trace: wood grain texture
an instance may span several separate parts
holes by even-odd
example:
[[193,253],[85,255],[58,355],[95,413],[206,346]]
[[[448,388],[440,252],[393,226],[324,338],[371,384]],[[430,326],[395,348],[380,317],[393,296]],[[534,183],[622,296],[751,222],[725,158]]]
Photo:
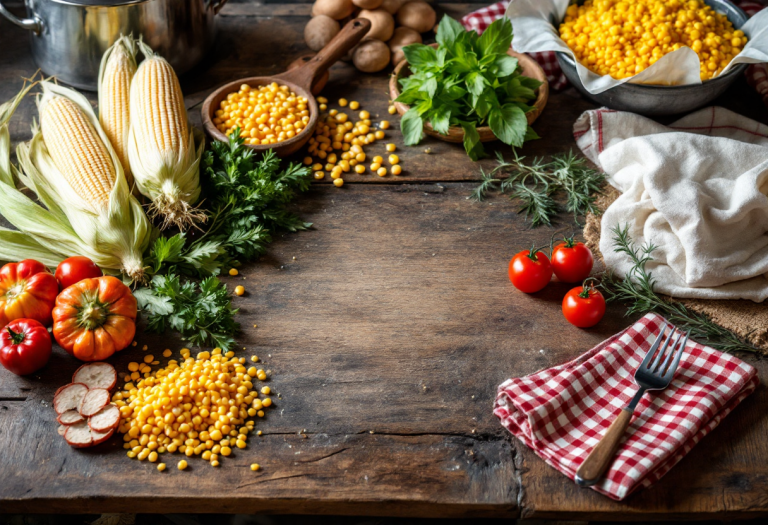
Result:
[[[230,285],[243,284],[248,293],[235,301],[241,312],[243,356],[259,355],[271,371],[276,406],[256,427],[265,433],[216,469],[196,460],[185,473],[174,469],[179,457],[165,456],[169,471],[159,474],[152,465],[128,459],[116,440],[91,450],[73,450],[58,436],[50,402],[54,390],[68,381],[78,364],[56,347],[52,361],[39,375],[21,379],[0,369],[0,512],[271,512],[430,516],[511,516],[642,520],[673,517],[727,518],[768,514],[768,394],[762,386],[659,483],[619,504],[573,484],[508,435],[491,413],[497,385],[507,377],[524,375],[570,359],[633,322],[614,306],[596,329],[579,330],[564,323],[558,305],[570,286],[555,282],[536,295],[514,292],[504,271],[510,256],[524,246],[548,244],[552,229],[530,230],[505,197],[478,204],[467,199],[474,184],[454,182],[478,180],[480,164],[470,163],[461,148],[428,138],[420,148],[403,149],[397,132],[388,133],[398,145],[405,173],[404,177],[349,177],[341,190],[321,183],[296,204],[301,216],[316,225],[308,232],[278,235],[265,258],[243,267],[240,277],[224,277]],[[221,18],[220,37],[210,58],[181,80],[193,121],[199,117],[194,107],[217,86],[237,77],[276,74],[306,51],[301,38],[307,5],[266,6],[230,1]],[[554,94],[534,128],[544,139],[526,144],[525,155],[551,155],[575,147],[570,126],[581,112],[593,106],[572,90]],[[387,118],[386,74],[358,75],[349,64],[334,67],[325,95],[359,100],[372,114]],[[35,70],[24,32],[0,20],[0,100],[8,99]],[[768,123],[767,110],[741,80],[718,103]],[[120,369],[145,354],[140,347],[146,343],[154,355],[183,346],[174,336],[140,334],[138,347],[125,350],[111,361]],[[13,142],[28,139],[35,106],[29,98],[10,124]],[[764,382],[768,377],[768,363],[748,357]],[[457,15],[470,6],[439,6]],[[264,466],[258,473],[247,468],[253,461]],[[379,144],[370,155],[384,152]]]

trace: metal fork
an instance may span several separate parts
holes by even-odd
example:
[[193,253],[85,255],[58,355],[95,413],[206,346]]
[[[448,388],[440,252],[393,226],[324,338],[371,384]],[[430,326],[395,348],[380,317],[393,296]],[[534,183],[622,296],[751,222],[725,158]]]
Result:
[[[677,368],[688,339],[690,331],[684,334],[680,332],[674,344],[663,360],[675,332],[674,327],[661,349],[656,353],[663,339],[664,334],[669,325],[665,325],[635,373],[634,379],[639,388],[629,405],[621,410],[604,435],[578,469],[575,478],[576,483],[581,486],[591,486],[598,482],[607,468],[611,463],[623,435],[630,422],[636,406],[646,391],[653,390],[662,390],[668,387]],[[654,353],[656,356],[651,363]]]

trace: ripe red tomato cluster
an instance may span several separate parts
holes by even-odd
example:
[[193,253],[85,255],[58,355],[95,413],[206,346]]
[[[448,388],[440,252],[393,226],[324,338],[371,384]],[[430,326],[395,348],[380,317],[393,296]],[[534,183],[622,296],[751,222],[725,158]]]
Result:
[[534,293],[543,289],[551,280],[553,272],[560,281],[568,283],[584,282],[582,286],[575,287],[566,294],[562,304],[562,310],[565,317],[574,326],[585,328],[593,326],[601,320],[605,312],[605,300],[601,293],[587,279],[593,267],[593,256],[588,247],[580,242],[574,242],[573,238],[566,238],[563,242],[554,247],[550,258],[543,252],[535,247],[519,252],[511,259],[508,271],[511,282],[519,290],[526,293]]
[[75,256],[62,261],[57,268],[55,274],[51,274],[43,264],[35,260],[29,259],[14,263],[9,263],[0,268],[0,328],[0,364],[13,373],[19,375],[28,375],[38,370],[47,364],[52,351],[51,337],[46,327],[52,323],[52,313],[59,291],[86,278],[101,277],[102,271],[89,258],[81,256]]

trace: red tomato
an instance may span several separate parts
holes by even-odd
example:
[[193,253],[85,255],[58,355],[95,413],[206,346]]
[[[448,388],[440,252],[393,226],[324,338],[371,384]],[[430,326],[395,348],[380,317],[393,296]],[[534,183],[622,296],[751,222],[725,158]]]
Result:
[[595,325],[603,318],[606,308],[606,304],[603,295],[596,289],[586,283],[582,286],[576,287],[572,289],[565,295],[562,305],[562,310],[565,317],[569,322],[575,326],[582,328],[587,328]]
[[580,282],[588,277],[593,266],[593,256],[589,248],[583,242],[574,242],[572,237],[559,244],[553,249],[551,263],[555,274],[560,281],[568,283],[573,283]]
[[50,273],[43,264],[35,260],[29,259],[14,263],[9,263],[0,268],[0,327],[6,326],[10,321],[21,318],[34,319],[46,325],[50,324],[52,320],[51,314],[58,291],[58,284],[54,275]]
[[33,319],[16,319],[8,324],[0,333],[0,363],[11,372],[18,375],[28,375],[40,369],[47,364],[52,352],[52,341],[47,329],[39,322]]
[[101,277],[103,274],[101,269],[91,260],[87,257],[83,256],[75,256],[64,260],[59,264],[54,275],[60,284],[62,290],[84,279],[89,278]]
[[539,251],[535,248],[530,248],[532,249],[519,252],[510,260],[508,271],[510,280],[515,287],[519,290],[526,293],[532,293],[537,292],[544,288],[550,281],[553,273],[551,264],[548,258],[543,252]]

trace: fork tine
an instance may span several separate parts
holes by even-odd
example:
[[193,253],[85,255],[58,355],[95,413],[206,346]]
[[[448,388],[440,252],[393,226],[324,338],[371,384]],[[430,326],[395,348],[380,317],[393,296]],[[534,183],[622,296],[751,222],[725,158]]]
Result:
[[671,379],[675,372],[679,364],[682,355],[686,347],[688,338],[690,333],[690,329],[685,335],[685,337],[677,352],[674,360],[663,377],[663,379]]
[[664,344],[658,353],[652,364],[649,368],[650,372],[655,372],[662,358],[667,350],[675,332],[675,328],[673,326],[672,329]]
[[646,368],[658,347],[661,341],[668,326],[666,323],[662,328],[660,333],[657,337],[649,351],[647,353],[640,365],[639,368],[640,369]]
[[663,376],[670,362],[677,352],[679,354],[679,344],[681,340],[685,334],[681,330],[678,336],[673,345],[669,353],[665,358],[658,371]]

